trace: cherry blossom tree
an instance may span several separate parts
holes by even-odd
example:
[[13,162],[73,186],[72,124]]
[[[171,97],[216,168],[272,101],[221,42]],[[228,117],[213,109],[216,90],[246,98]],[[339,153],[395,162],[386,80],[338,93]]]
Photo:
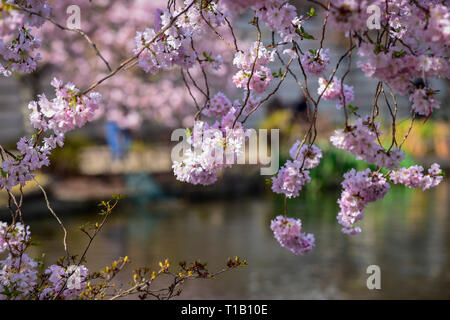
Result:
[[[449,78],[450,12],[444,1],[366,0],[310,1],[311,11],[302,12],[285,0],[201,0],[156,2],[140,1],[102,1],[95,5],[86,2],[81,5],[93,17],[85,29],[69,29],[54,19],[51,12],[64,13],[66,4],[63,0],[52,7],[43,0],[2,0],[0,54],[3,58],[0,71],[5,76],[33,73],[41,63],[55,64],[54,97],[48,99],[43,93],[29,104],[31,125],[37,130],[33,136],[19,139],[15,153],[1,147],[2,160],[0,186],[10,197],[12,222],[1,224],[0,250],[8,252],[8,258],[1,261],[0,297],[75,298],[82,296],[93,297],[104,294],[101,288],[87,288],[88,270],[80,262],[74,263],[69,254],[60,264],[50,266],[40,277],[45,281],[38,281],[37,262],[24,253],[31,239],[21,213],[22,198],[17,200],[10,190],[15,186],[21,187],[35,179],[34,172],[49,163],[48,157],[54,148],[63,146],[65,134],[94,120],[100,110],[108,118],[118,121],[124,114],[143,113],[170,123],[175,114],[195,120],[186,140],[194,148],[172,164],[176,179],[191,184],[211,185],[217,181],[221,172],[234,164],[225,160],[239,157],[246,138],[246,121],[280,89],[287,77],[293,77],[312,111],[307,132],[291,148],[290,157],[272,180],[272,191],[285,196],[285,211],[269,225],[280,245],[300,255],[310,252],[316,244],[314,235],[303,232],[301,219],[288,218],[287,200],[301,196],[302,188],[311,180],[310,173],[319,164],[323,154],[315,143],[318,136],[317,121],[322,100],[336,101],[336,107],[344,116],[344,124],[329,139],[332,145],[377,168],[363,171],[351,170],[344,175],[337,219],[344,233],[355,236],[362,231],[358,224],[368,203],[382,199],[389,191],[391,183],[424,190],[437,186],[444,179],[439,164],[433,164],[427,171],[418,165],[407,168],[399,167],[405,156],[402,146],[412,129],[417,114],[426,116],[426,121],[440,105],[438,92],[429,85],[430,78]],[[371,111],[361,116],[350,103],[359,92],[345,81],[355,52],[358,56],[358,66],[365,76],[377,80]],[[330,51],[323,46],[329,27],[342,30],[348,43],[334,67],[330,62]],[[407,96],[411,102],[411,127],[403,138],[396,134],[398,106],[396,96]],[[251,42],[239,40],[234,18],[243,14],[248,18],[255,35]],[[175,284],[193,274],[205,276],[204,266],[195,264],[181,266],[185,273],[175,277]],[[152,295],[148,279],[137,273],[136,285],[130,292],[143,292],[146,297]],[[321,29],[310,34],[305,30],[312,19],[318,19],[314,8],[324,11]],[[104,220],[87,234],[92,241],[117,202],[104,203]],[[378,119],[381,111],[389,114],[392,124],[391,133],[382,133]],[[147,90],[166,93],[152,101],[141,100],[141,93]],[[102,278],[106,283],[126,261],[124,257]],[[240,99],[233,100],[228,92],[233,88],[241,92]],[[386,148],[380,143],[382,135],[389,137],[392,143]],[[228,268],[239,266],[243,263],[237,259],[228,261]],[[265,42],[262,32],[272,32],[272,42]],[[369,6],[378,6],[380,15],[373,17]],[[379,98],[386,100],[387,110],[379,110]],[[169,262],[160,264],[160,273],[167,273]],[[317,93],[310,90],[311,81],[318,81]],[[279,73],[271,69],[276,61],[282,64]],[[304,39],[315,40],[314,47],[305,46]],[[53,41],[51,36],[58,28],[61,35]],[[379,28],[373,29],[372,19],[379,19]],[[335,75],[343,67],[346,73],[340,78]],[[121,297],[129,292],[119,292],[113,297]],[[64,227],[49,205],[49,210]],[[205,39],[215,39],[210,46]]]

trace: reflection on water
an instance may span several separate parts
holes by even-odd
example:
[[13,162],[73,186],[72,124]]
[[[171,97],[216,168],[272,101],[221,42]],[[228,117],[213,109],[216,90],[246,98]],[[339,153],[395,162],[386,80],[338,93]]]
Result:
[[[130,255],[134,267],[148,265],[156,268],[157,261],[169,258],[172,262],[197,259],[208,262],[211,270],[219,269],[224,265],[227,257],[237,255],[247,259],[250,266],[224,274],[216,280],[199,280],[190,282],[186,285],[182,298],[189,299],[324,299],[348,298],[352,299],[407,298],[450,298],[450,253],[448,185],[444,183],[436,189],[425,193],[398,188],[393,188],[385,199],[368,207],[362,226],[363,231],[359,236],[352,237],[342,234],[336,220],[338,194],[323,194],[301,198],[289,204],[289,215],[302,217],[305,232],[315,233],[316,246],[312,253],[304,256],[295,256],[278,245],[269,228],[270,219],[281,212],[281,200],[269,197],[265,199],[225,199],[221,201],[191,203],[187,201],[164,201],[154,204],[135,204],[126,202],[115,212],[94,244],[88,256],[88,267],[93,268],[102,268],[119,256]],[[62,254],[61,233],[49,215],[48,219],[30,221],[35,239],[43,243],[42,247],[33,247],[36,257],[42,249],[48,252],[48,262]],[[94,214],[76,214],[64,215],[66,224],[73,228],[69,241],[72,251],[80,251],[86,240],[76,227],[87,221],[98,219]],[[380,265],[382,290],[368,290],[366,286],[366,267],[372,264]],[[123,273],[120,280],[126,282],[131,272],[131,268]]]

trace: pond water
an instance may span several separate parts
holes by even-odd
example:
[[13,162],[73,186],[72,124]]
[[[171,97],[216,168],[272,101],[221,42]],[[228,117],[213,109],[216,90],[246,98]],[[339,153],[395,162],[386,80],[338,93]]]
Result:
[[[302,218],[304,231],[314,233],[317,245],[312,252],[303,256],[295,256],[278,245],[269,227],[271,219],[282,212],[282,200],[269,195],[258,198],[232,198],[199,202],[175,199],[152,202],[125,200],[113,214],[89,252],[87,267],[101,269],[120,256],[129,255],[133,263],[117,280],[126,284],[134,267],[146,265],[157,269],[157,263],[167,257],[174,265],[178,261],[206,260],[211,271],[223,268],[228,257],[241,256],[249,262],[247,267],[231,271],[219,276],[216,280],[194,280],[186,284],[181,299],[381,299],[450,298],[450,243],[449,184],[442,183],[438,188],[425,192],[395,188],[381,201],[368,207],[361,226],[363,231],[360,235],[351,237],[342,233],[336,220],[338,191],[334,193],[307,195],[289,203],[289,215]],[[62,233],[53,219],[48,214],[48,218],[29,219],[35,239],[43,243],[41,247],[33,247],[31,255],[38,256],[42,250],[47,252],[48,262],[62,255]],[[63,212],[65,224],[72,227],[69,243],[72,252],[80,253],[87,239],[76,227],[88,221],[99,220],[93,205],[87,211]],[[381,270],[381,290],[369,290],[366,285],[367,275],[366,270],[369,265],[378,265]]]

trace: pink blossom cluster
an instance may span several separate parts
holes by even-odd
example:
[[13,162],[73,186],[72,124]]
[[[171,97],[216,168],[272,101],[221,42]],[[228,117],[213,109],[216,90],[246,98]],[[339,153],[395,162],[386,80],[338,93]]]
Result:
[[203,110],[203,114],[204,114],[210,117],[222,117],[226,115],[230,110],[232,108],[232,104],[230,100],[221,92],[218,92],[214,97],[210,99],[210,102],[209,107]]
[[28,107],[31,111],[30,120],[34,128],[39,130],[41,129],[45,131],[52,130],[55,135],[62,135],[67,132],[83,126],[88,122],[94,119],[95,113],[99,106],[101,95],[96,92],[91,92],[86,95],[81,92],[73,83],[64,84],[61,80],[54,78],[51,83],[55,90],[56,97],[52,100],[48,100],[44,93],[38,96],[39,100],[30,102]]
[[369,163],[374,164],[381,168],[394,169],[398,168],[399,164],[405,158],[405,153],[398,148],[394,147],[388,152],[381,146],[377,142],[377,136],[380,136],[382,133],[379,127],[380,123],[371,123],[368,119],[358,118],[355,122],[353,126],[348,126],[347,128],[335,130],[334,135],[330,137],[331,143],[337,148],[342,149],[353,155],[359,160],[363,160]]
[[[28,255],[25,251],[31,242],[31,235],[29,226],[18,223],[9,226],[6,223],[0,222],[0,254],[6,251],[9,253],[6,259],[0,261],[0,300],[9,299],[21,299],[25,298],[35,290],[38,283],[38,263]],[[50,299],[58,296],[64,299],[72,299],[77,298],[84,289],[86,285],[88,273],[88,269],[84,266],[72,265],[68,267],[64,267],[57,265],[51,265],[44,273],[48,276],[45,288],[39,292],[39,299]]]
[[[14,28],[24,24],[35,27],[41,27],[45,21],[45,17],[49,17],[51,10],[51,5],[47,3],[47,0],[7,0],[6,3],[15,6],[26,9],[29,12],[14,10],[8,11],[8,6],[3,8],[7,10],[5,18],[11,19],[1,23],[3,28],[3,24],[11,23],[10,24],[9,28]],[[31,14],[30,12],[35,13],[37,14]]]
[[[209,27],[217,28],[224,23],[224,16],[218,8],[215,2],[209,2],[206,8],[204,3],[200,1],[195,4],[171,25],[173,18],[181,14],[183,9],[179,9],[173,13],[168,10],[157,10],[156,15],[156,21],[153,28],[147,28],[142,32],[137,32],[135,39],[135,47],[133,51],[134,55],[139,55],[138,62],[139,66],[146,72],[153,74],[157,73],[161,70],[166,70],[177,66],[188,68],[192,67],[198,57],[192,47],[191,42],[194,37],[203,34],[205,30]],[[206,60],[203,60],[203,64],[210,62],[213,68],[217,69],[222,62],[222,58],[219,56],[213,59],[205,53]],[[185,6],[191,5],[192,0],[185,0]],[[167,28],[163,33],[159,35],[160,31]]]
[[48,286],[43,289],[39,294],[39,299],[43,300],[52,298],[57,296],[60,298],[68,300],[75,299],[79,296],[86,286],[88,274],[88,269],[83,265],[71,265],[67,267],[63,267],[59,265],[52,265],[46,269],[45,274],[48,275]]
[[429,88],[420,88],[422,89],[417,89],[409,96],[409,100],[413,103],[411,107],[413,111],[420,115],[426,116],[431,114],[434,109],[440,109],[440,101],[434,98],[436,92]]
[[297,31],[301,24],[301,17],[298,17],[296,8],[285,1],[279,0],[267,0],[263,1],[260,1],[257,5],[252,7],[256,10],[256,15],[264,22],[269,29],[278,33],[283,41],[290,42],[301,39],[300,38]]
[[427,0],[425,1],[405,3],[404,1],[394,1],[389,4],[389,23],[394,29],[394,34],[409,44],[413,45],[412,48],[423,48],[426,44],[434,52],[438,47],[438,43],[448,46],[450,43],[450,14],[448,5],[444,2]]
[[220,1],[220,5],[224,7],[227,12],[231,14],[239,14],[246,10],[251,8],[259,19],[271,30],[278,33],[281,38],[284,42],[291,42],[301,39],[298,32],[302,22],[302,17],[297,15],[297,11],[296,7],[283,0],[262,0],[258,1],[252,0],[247,1],[237,0],[226,0]]
[[367,7],[372,4],[377,5],[381,8],[383,8],[380,3],[382,1],[352,0],[336,0],[332,2],[330,8],[330,21],[331,25],[339,29],[347,32],[352,30],[353,31],[363,30],[367,29],[367,21],[370,15],[367,12]]
[[360,61],[357,63],[367,77],[373,77],[386,82],[395,90],[402,94],[407,94],[412,86],[411,80],[418,74],[417,65],[417,58],[413,55],[408,53],[400,48],[393,48],[388,52],[382,52],[374,53],[374,49],[372,45],[362,44],[357,54],[368,59],[364,62]]
[[0,300],[11,299],[20,299],[26,297],[33,289],[37,282],[37,263],[24,252],[29,245],[31,240],[31,234],[29,228],[21,223],[16,223],[12,226],[0,221],[0,254],[7,251],[9,254],[4,260],[0,260]]
[[317,91],[320,96],[321,94],[324,100],[337,100],[336,105],[336,109],[341,109],[344,105],[344,99],[346,105],[354,99],[354,95],[353,86],[349,86],[345,84],[342,84],[341,80],[335,77],[329,82],[321,76],[318,80],[319,86]]
[[4,222],[0,222],[0,254],[6,251],[12,252],[14,254],[19,254],[24,251],[29,243],[31,234],[28,226],[26,226],[21,223],[17,223],[13,225],[9,225]]
[[[51,6],[47,4],[45,0],[29,0],[23,1],[13,0],[9,0],[1,6],[2,17],[0,20],[0,56],[4,59],[4,64],[0,62],[0,73],[8,77],[14,72],[25,73],[29,73],[35,70],[37,66],[37,61],[41,59],[39,53],[34,54],[34,51],[40,47],[40,40],[33,35],[31,27],[41,27],[45,19],[35,14],[45,17],[50,15]],[[28,12],[17,9],[17,7],[25,8]],[[32,12],[37,14],[27,13]]]
[[270,62],[274,61],[274,57],[275,51],[266,49],[261,43],[256,42],[246,51],[238,51],[235,55],[233,62],[240,70],[233,76],[233,83],[239,88],[249,89],[259,94],[264,92],[272,80],[273,78],[271,71],[267,66]]
[[430,56],[423,54],[415,58],[416,60],[417,76],[423,76],[421,77],[450,78],[450,67],[448,57],[444,55],[440,56],[439,55],[435,56]]
[[253,0],[246,1],[238,0],[224,0],[219,2],[221,6],[223,6],[226,12],[232,15],[241,13],[250,8],[254,11],[257,17],[271,30],[278,33],[281,38],[284,42],[290,42],[301,39],[300,38],[298,31],[302,23],[302,17],[297,15],[296,7],[283,0],[261,0],[257,1]]
[[268,68],[263,66],[258,70],[254,72],[250,80],[251,71],[241,70],[236,73],[233,77],[233,81],[236,87],[246,89],[248,85],[251,91],[252,90],[260,94],[264,92],[269,84],[273,80],[273,76],[271,74],[271,70]]
[[[245,90],[244,92],[242,101],[236,100],[234,102],[232,106],[238,110],[240,110],[243,106],[243,112],[241,113],[245,116],[249,115],[250,113],[254,111],[261,101],[261,98],[250,94],[247,100],[247,93]],[[245,102],[245,106],[242,105],[244,105]]]
[[[225,15],[219,7],[216,1],[210,1],[206,2],[198,2],[193,5],[185,14],[179,21],[175,21],[178,28],[182,28],[188,32],[191,36],[196,35],[202,35],[209,31],[211,27],[216,28],[220,27],[221,25],[225,24]],[[184,5],[185,7],[192,3],[192,0],[185,0]],[[158,27],[162,27],[163,26],[162,22]],[[178,13],[176,10],[175,15]]]
[[448,6],[444,5],[445,2],[442,2],[442,4],[434,3],[429,6],[429,14],[428,25],[423,29],[422,34],[424,37],[425,41],[436,43],[441,43],[450,46],[450,11]]
[[343,227],[342,232],[351,235],[355,235],[361,232],[361,228],[355,225],[358,221],[362,220],[365,208],[368,203],[382,199],[387,193],[390,187],[386,180],[380,172],[373,172],[369,169],[357,172],[355,169],[352,169],[344,175],[345,180],[342,183],[343,191],[342,189],[341,198],[337,201],[340,207],[340,211],[337,216],[338,221]]
[[25,253],[24,253],[19,256],[8,255],[6,259],[0,261],[0,300],[4,300],[8,299],[19,300],[23,299],[30,294],[38,283],[38,275],[37,268],[38,264],[35,260],[31,258]]
[[173,41],[167,42],[162,40],[154,42],[156,35],[156,33],[154,29],[147,28],[144,32],[138,32],[135,39],[136,47],[134,50],[134,54],[139,54],[139,65],[144,71],[152,74],[156,74],[162,69],[168,69],[177,64],[188,67],[193,66],[195,60],[193,55],[189,52],[188,45],[191,41],[189,39],[184,37],[180,40],[170,39]]
[[[310,50],[302,56],[301,61],[303,67],[306,72],[312,75],[318,76],[324,72],[327,68],[330,62],[329,53],[329,49],[320,49],[318,50]],[[347,88],[348,91],[348,86],[344,85],[344,93]]]
[[[220,92],[213,97],[210,101],[210,107],[203,110],[202,113],[210,117],[221,117],[226,119],[222,119],[223,123],[227,125],[227,126],[231,126],[234,121],[236,115],[243,107],[242,115],[246,116],[253,111],[257,107],[261,100],[262,99],[251,94],[247,97],[247,93],[248,92],[244,91],[242,100],[237,99],[231,104],[230,100],[222,93]],[[234,112],[230,113],[233,108]],[[237,124],[239,127],[239,122]]]
[[313,144],[309,145],[310,144],[305,144],[300,148],[301,143],[298,139],[292,146],[289,151],[289,156],[296,161],[300,162],[305,169],[310,169],[318,166],[322,157],[322,152],[320,148]]
[[389,84],[393,89],[402,94],[406,94],[415,89],[411,79],[424,76],[427,77],[444,77],[448,78],[450,74],[450,69],[448,65],[448,58],[444,58],[439,56],[430,57],[426,55],[422,55],[412,54],[402,48],[392,47],[386,52],[382,51],[375,54],[372,45],[363,44],[359,49],[358,54],[363,57],[367,58],[366,62],[358,61],[358,65],[367,77],[374,77]]
[[[185,127],[192,127],[194,122],[195,104],[188,92],[184,83],[179,78],[181,71],[177,68],[160,73],[155,77],[142,76],[142,69],[138,67],[119,72],[100,85],[98,90],[104,95],[103,107],[96,117],[101,116],[123,128],[137,130],[148,120],[159,125],[172,128]],[[81,27],[94,42],[111,67],[117,66],[129,57],[135,46],[136,31],[143,31],[148,27],[154,27],[155,21],[161,17],[155,13],[158,8],[167,8],[167,0],[143,1],[139,0],[119,1],[106,0],[108,1],[79,1],[75,3],[80,7],[82,15]],[[55,76],[65,81],[70,81],[81,87],[89,87],[92,83],[92,74],[103,75],[108,71],[106,66],[95,53],[92,47],[78,33],[60,29],[48,21],[38,31],[37,36],[43,40],[40,52],[43,60],[38,63],[54,72]],[[203,84],[202,68],[207,72],[210,89],[216,91],[234,89],[234,85],[230,80],[231,67],[233,51],[206,25],[206,33],[196,36],[194,45],[198,56],[197,64],[188,70],[196,82]],[[61,23],[67,15],[66,10],[74,2],[70,0],[52,1],[52,16]],[[217,29],[231,43],[228,26],[222,26]],[[212,5],[211,1],[197,1],[186,12],[188,16],[191,10],[196,10],[200,3]],[[204,96],[192,87],[195,98],[200,101]],[[211,11],[205,9],[202,14],[206,18]],[[181,24],[188,18],[184,15],[179,17]],[[177,6],[183,6],[183,1],[176,1]],[[186,71],[184,70],[188,82],[191,83]],[[228,17],[229,21],[233,23],[232,18]]]
[[3,161],[0,168],[2,175],[0,178],[0,188],[5,188],[10,191],[14,186],[19,185],[24,186],[26,182],[32,180],[34,176],[31,172],[49,164],[48,154],[50,153],[48,147],[35,147],[35,140],[30,140],[26,137],[22,137],[17,144],[20,155],[15,159]]
[[0,72],[5,76],[10,76],[13,70],[20,73],[30,73],[36,69],[37,63],[40,59],[39,53],[33,56],[33,50],[40,48],[40,40],[34,37],[30,32],[31,31],[20,26],[19,33],[16,39],[6,44],[0,39],[0,54],[8,64],[4,66],[0,64]]
[[267,66],[269,63],[274,61],[275,51],[266,49],[262,43],[258,44],[258,42],[254,42],[248,50],[244,51],[239,51],[235,54],[234,58],[233,63],[237,68],[245,70],[251,70],[254,64],[256,70],[263,66]]
[[236,117],[237,109],[232,107],[226,115],[222,117],[221,122],[217,121],[210,127],[207,122],[200,121],[196,121],[193,130],[187,140],[189,147],[184,150],[182,158],[178,160],[174,160],[172,166],[175,176],[179,181],[186,182],[193,184],[209,185],[215,183],[221,170],[230,166],[235,163],[237,159],[242,153],[242,147],[245,142],[246,136],[246,132],[238,120],[233,128]]
[[[358,64],[366,76],[376,78],[387,83],[395,90],[403,95],[416,93],[412,79],[417,78],[425,79],[429,77],[450,78],[450,67],[448,62],[450,37],[450,8],[443,3],[436,1],[413,1],[409,2],[403,1],[381,1],[381,7],[387,7],[389,15],[385,15],[382,9],[382,23],[389,23],[391,37],[396,38],[395,45],[384,46],[368,42],[362,44],[358,52],[360,56],[365,57],[366,61],[359,61]],[[432,110],[424,111],[423,105],[419,101],[417,106],[413,106],[414,109],[420,110],[421,114],[429,114]],[[410,100],[418,99],[413,96]],[[437,104],[429,103],[434,106]]]
[[409,188],[420,188],[424,191],[428,189],[436,186],[440,184],[443,179],[443,173],[438,164],[434,163],[428,170],[428,174],[423,174],[424,168],[421,166],[415,165],[408,168],[401,168],[397,170],[390,173],[390,178],[393,183],[398,184],[399,183],[404,185]]
[[304,145],[299,151],[300,141],[297,141],[291,148],[289,153],[293,160],[287,160],[285,164],[279,169],[277,177],[272,177],[272,191],[279,194],[284,194],[287,198],[291,198],[299,196],[299,193],[302,189],[304,185],[310,181],[309,171],[304,169],[310,169],[315,167],[319,164],[322,153],[320,149],[314,145]]
[[[48,100],[44,94],[40,95],[38,101],[33,101],[29,103],[29,109],[31,109],[30,120],[33,126],[40,131],[39,136],[35,135],[31,138],[24,137],[19,140],[17,147],[19,154],[15,159],[2,161],[1,167],[0,188],[5,188],[9,190],[16,185],[24,186],[26,182],[32,180],[34,176],[32,172],[44,166],[48,166],[50,162],[48,158],[52,149],[63,145],[65,133],[83,125],[94,118],[95,113],[99,106],[101,96],[96,91],[85,95],[71,83],[63,84],[59,79],[54,79],[51,84],[55,88],[56,96],[53,100]],[[38,140],[41,135],[43,140]],[[50,135],[44,136],[45,132]]]
[[301,169],[301,163],[298,161],[293,161],[287,160],[285,164],[281,167],[278,173],[277,177],[272,177],[272,191],[279,194],[284,194],[288,198],[298,197],[300,192],[305,184],[311,181],[308,170]]
[[274,233],[275,238],[279,242],[281,246],[288,249],[293,253],[297,255],[302,255],[306,253],[310,252],[315,244],[315,239],[313,234],[309,233],[302,233],[302,225],[300,219],[286,218],[282,216],[278,216],[273,220],[271,222],[271,229]]

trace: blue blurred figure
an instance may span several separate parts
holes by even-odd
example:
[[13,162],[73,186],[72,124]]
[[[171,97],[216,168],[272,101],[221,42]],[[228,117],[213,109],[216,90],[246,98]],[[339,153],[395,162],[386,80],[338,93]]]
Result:
[[118,126],[115,122],[110,121],[105,124],[105,130],[107,142],[111,150],[112,155],[113,159],[123,159],[127,154],[132,142],[130,130],[128,129],[123,129]]

